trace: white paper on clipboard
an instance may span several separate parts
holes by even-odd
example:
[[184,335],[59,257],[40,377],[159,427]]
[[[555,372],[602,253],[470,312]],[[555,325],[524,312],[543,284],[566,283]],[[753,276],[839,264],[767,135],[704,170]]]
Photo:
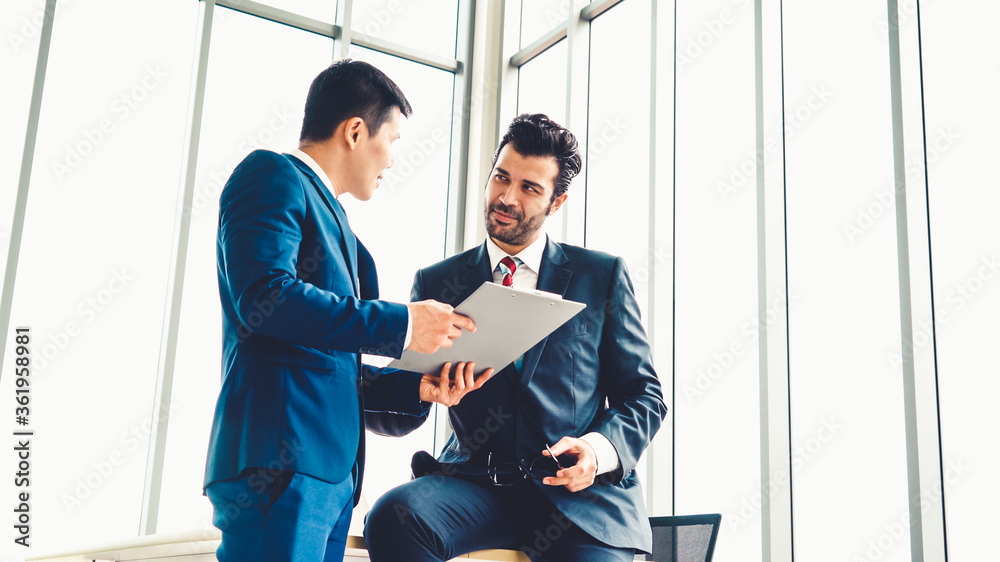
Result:
[[476,323],[476,333],[463,332],[450,348],[442,348],[430,355],[404,350],[400,358],[391,362],[388,367],[421,373],[438,374],[445,362],[450,362],[454,365],[462,361],[475,361],[477,374],[491,367],[498,371],[505,367],[586,307],[584,303],[566,300],[555,294],[503,286],[499,284],[486,282],[455,308],[456,312],[469,317]]

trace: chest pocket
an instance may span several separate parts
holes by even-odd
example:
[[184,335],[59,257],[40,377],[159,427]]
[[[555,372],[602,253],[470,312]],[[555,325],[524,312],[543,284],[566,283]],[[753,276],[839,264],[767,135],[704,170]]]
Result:
[[551,334],[550,339],[553,340],[557,340],[569,338],[586,336],[591,333],[590,325],[585,321],[579,321],[575,319],[572,319]]

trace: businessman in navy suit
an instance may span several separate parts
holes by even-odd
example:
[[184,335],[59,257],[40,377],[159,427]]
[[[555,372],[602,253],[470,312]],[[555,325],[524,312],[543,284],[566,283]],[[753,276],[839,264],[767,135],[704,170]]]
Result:
[[463,553],[488,548],[520,549],[535,561],[631,561],[636,550],[650,551],[651,533],[635,468],[641,456],[667,413],[631,283],[621,258],[549,240],[540,227],[567,200],[567,187],[582,165],[574,135],[542,115],[523,115],[515,119],[499,144],[486,188],[485,218],[488,237],[483,244],[416,273],[412,299],[437,298],[454,306],[486,282],[553,292],[588,307],[493,377],[482,389],[448,409],[453,434],[438,460],[419,452],[412,463],[415,479],[380,497],[367,517],[365,534],[372,561],[444,561]]
[[218,277],[223,313],[223,379],[211,432],[204,489],[215,509],[214,522],[224,537],[216,555],[221,561],[304,562],[342,560],[353,505],[360,491],[364,457],[364,410],[389,411],[405,416],[426,416],[430,400],[450,405],[475,388],[472,365],[457,364],[454,379],[447,364],[438,378],[404,373],[361,376],[360,353],[398,357],[404,348],[426,353],[451,345],[462,329],[474,330],[474,323],[433,299],[404,305],[379,300],[375,261],[352,231],[338,197],[347,193],[362,201],[370,199],[385,170],[393,164],[391,146],[398,137],[401,121],[412,109],[400,89],[378,69],[364,62],[346,60],[335,63],[316,77],[308,92],[299,149],[285,155],[262,150],[251,153],[234,171],[221,194],[217,247]]

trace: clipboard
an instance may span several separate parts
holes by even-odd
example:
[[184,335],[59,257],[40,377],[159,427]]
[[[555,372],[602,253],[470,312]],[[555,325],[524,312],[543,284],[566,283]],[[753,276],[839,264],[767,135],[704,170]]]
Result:
[[392,361],[388,367],[427,374],[438,374],[445,362],[450,362],[454,365],[463,361],[475,361],[477,374],[491,367],[498,372],[585,308],[586,304],[562,299],[560,295],[539,291],[506,287],[487,281],[455,308],[455,312],[470,317],[476,324],[476,333],[465,332],[454,341],[451,348],[441,348],[433,354],[423,354],[405,349],[400,358]]

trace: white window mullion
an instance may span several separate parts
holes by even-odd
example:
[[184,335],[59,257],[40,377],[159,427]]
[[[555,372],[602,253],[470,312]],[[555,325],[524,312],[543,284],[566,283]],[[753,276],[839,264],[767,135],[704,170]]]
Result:
[[[758,314],[761,319],[767,316],[768,295],[788,295],[787,276],[784,138],[778,137],[779,148],[768,147],[767,124],[781,122],[784,114],[782,42],[782,8],[780,0],[758,0],[755,4],[757,203],[758,209]],[[770,490],[761,498],[762,536],[762,559],[766,562],[790,562],[793,558],[788,343],[788,310],[782,315],[777,315],[774,322],[762,323],[760,329],[759,350],[761,459],[761,490]],[[770,482],[786,483],[776,487],[771,487]]]
[[[945,562],[946,556],[944,507],[937,385],[936,352],[915,354],[913,345],[922,329],[913,318],[930,318],[932,335],[936,332],[931,280],[931,268],[927,173],[907,178],[907,165],[926,171],[926,152],[923,113],[923,95],[918,11],[918,25],[898,26],[900,11],[911,7],[898,5],[897,0],[888,0],[889,61],[891,85],[896,231],[899,279],[900,321],[902,344],[902,362],[909,510],[911,560],[925,562]],[[932,336],[930,346],[937,347]]]

